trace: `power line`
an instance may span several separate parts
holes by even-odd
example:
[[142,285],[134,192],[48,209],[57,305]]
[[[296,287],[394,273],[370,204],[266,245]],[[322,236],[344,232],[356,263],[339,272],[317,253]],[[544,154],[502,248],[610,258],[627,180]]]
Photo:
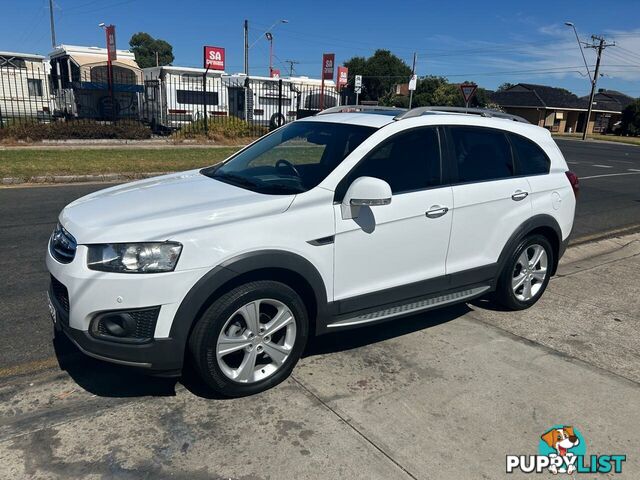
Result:
[[289,64],[289,72],[290,76],[293,76],[294,69],[294,65],[296,65],[302,63],[296,60],[287,59],[283,61]]

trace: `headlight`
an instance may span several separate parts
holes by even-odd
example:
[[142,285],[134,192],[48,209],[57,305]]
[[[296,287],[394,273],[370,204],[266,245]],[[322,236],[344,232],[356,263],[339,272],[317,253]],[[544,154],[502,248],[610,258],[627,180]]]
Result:
[[182,245],[176,242],[152,242],[146,243],[98,244],[88,246],[88,268],[93,270],[122,273],[150,273],[169,272],[174,270],[182,249]]

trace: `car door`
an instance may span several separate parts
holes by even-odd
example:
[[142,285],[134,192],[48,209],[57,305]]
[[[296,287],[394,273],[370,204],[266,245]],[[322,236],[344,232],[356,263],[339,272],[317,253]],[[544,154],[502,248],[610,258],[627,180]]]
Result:
[[[442,184],[442,161],[440,143],[441,131],[435,127],[422,127],[398,133],[384,141],[363,158],[338,185],[334,207],[336,226],[335,243],[334,294],[341,313],[388,303],[423,294],[428,286],[424,281],[441,279],[445,272],[445,262],[451,224],[452,191],[450,187]],[[363,176],[375,177],[386,181],[391,187],[393,195],[390,205],[361,208],[357,218],[343,219],[340,204],[347,189],[354,180]]]
[[[453,274],[477,269],[476,274],[485,268],[489,277],[495,274],[495,264],[508,240],[516,229],[531,216],[530,186],[525,176],[515,176],[513,153],[506,133],[500,130],[473,126],[451,126],[446,128],[451,162],[454,171],[452,226],[449,250],[446,265],[447,274]],[[468,278],[485,279],[474,275]]]

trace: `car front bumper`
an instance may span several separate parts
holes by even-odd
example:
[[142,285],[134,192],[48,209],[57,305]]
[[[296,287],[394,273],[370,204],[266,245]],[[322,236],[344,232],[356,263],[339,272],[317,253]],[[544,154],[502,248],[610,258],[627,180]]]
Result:
[[[113,363],[135,367],[162,374],[179,374],[184,361],[185,340],[171,338],[170,333],[177,309],[191,287],[204,273],[203,269],[180,271],[159,274],[123,274],[92,271],[86,267],[86,247],[80,245],[71,264],[61,264],[47,251],[46,263],[52,278],[48,293],[49,300],[54,312],[56,329],[64,334],[84,353],[92,357]],[[91,325],[97,315],[106,312],[125,312],[149,307],[160,307],[152,337],[145,342],[126,343],[117,339],[107,340],[93,335]]]

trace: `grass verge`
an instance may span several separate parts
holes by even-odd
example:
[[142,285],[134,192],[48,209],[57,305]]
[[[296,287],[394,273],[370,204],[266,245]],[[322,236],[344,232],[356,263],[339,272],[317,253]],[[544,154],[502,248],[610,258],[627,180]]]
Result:
[[9,177],[27,178],[44,175],[74,175],[120,173],[137,173],[181,171],[215,164],[226,158],[239,149],[239,147],[199,148],[174,148],[168,147],[161,149],[114,148],[110,149],[74,149],[0,150],[0,178]]

